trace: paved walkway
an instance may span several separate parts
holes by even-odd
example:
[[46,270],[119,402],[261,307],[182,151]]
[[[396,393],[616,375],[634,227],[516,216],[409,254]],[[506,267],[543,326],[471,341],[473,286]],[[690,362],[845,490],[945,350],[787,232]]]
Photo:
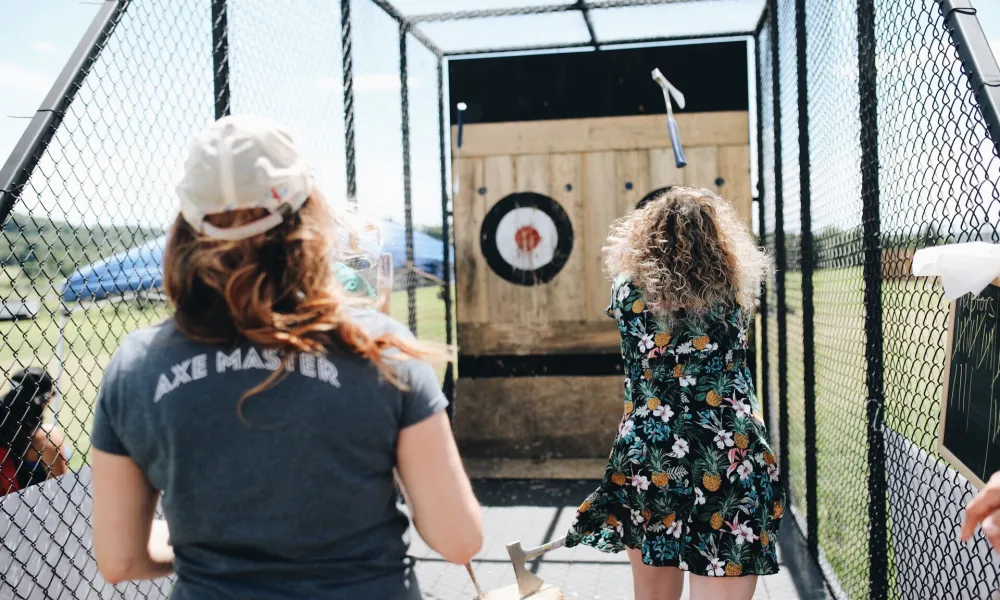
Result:
[[[590,482],[488,481],[476,483],[477,495],[485,506],[484,519],[486,538],[484,547],[474,564],[478,578],[485,591],[511,585],[515,582],[505,545],[518,539],[526,549],[561,536],[570,526],[579,498],[584,498],[596,485]],[[535,563],[536,573],[546,581],[561,588],[567,599],[608,600],[632,600],[631,573],[625,554],[610,555],[588,548],[579,548],[554,550]],[[808,561],[801,560],[803,554],[794,542],[798,540],[793,537],[791,541],[782,543],[779,549],[780,574],[760,579],[754,600],[824,600],[826,596],[812,573],[797,585],[792,576],[808,569]],[[446,564],[414,536],[412,552],[418,559],[417,571],[426,600],[471,600],[476,593],[463,567]],[[782,531],[784,538],[798,535],[790,521],[790,532]]]

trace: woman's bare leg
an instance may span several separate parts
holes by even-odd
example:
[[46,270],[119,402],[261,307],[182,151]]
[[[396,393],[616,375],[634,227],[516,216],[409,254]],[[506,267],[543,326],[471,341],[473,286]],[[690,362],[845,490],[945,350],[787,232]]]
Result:
[[627,549],[633,575],[635,600],[679,600],[683,590],[684,574],[681,570],[675,567],[657,567],[646,565],[642,562],[640,550]]
[[691,594],[691,600],[715,600],[719,599],[732,600],[752,600],[757,582],[757,576],[729,577],[706,577],[692,574],[690,578]]

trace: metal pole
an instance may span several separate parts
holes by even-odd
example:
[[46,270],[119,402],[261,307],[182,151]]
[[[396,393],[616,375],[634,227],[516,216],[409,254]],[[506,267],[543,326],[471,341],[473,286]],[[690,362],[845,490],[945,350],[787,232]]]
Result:
[[341,0],[342,66],[344,103],[346,180],[347,198],[352,205],[357,205],[357,189],[356,166],[354,108],[353,79],[353,71],[352,24],[350,4],[352,0]]
[[[764,95],[762,86],[761,53],[770,51],[770,47],[766,49],[760,47],[759,30],[755,40],[756,47],[755,74],[756,80],[757,132],[758,206],[759,237],[758,244],[766,247],[766,198],[764,182],[764,154],[763,99]],[[760,352],[757,358],[760,365],[759,397],[763,399],[762,406],[764,421],[767,425],[770,433],[771,415],[769,362],[768,325],[768,290],[766,280],[761,289],[759,310],[760,320]]]
[[970,0],[938,0],[940,10],[945,19],[948,31],[968,74],[980,108],[997,152],[1000,154],[1000,68]]
[[808,549],[814,560],[819,558],[818,538],[817,465],[815,404],[816,400],[815,382],[814,297],[813,277],[814,267],[814,251],[811,224],[811,172],[809,120],[806,5],[806,0],[795,0],[796,36],[800,188],[802,307],[803,332],[804,432],[806,503],[807,508],[806,531]]
[[416,313],[416,287],[417,279],[414,262],[414,228],[412,210],[410,135],[407,40],[409,29],[407,23],[402,23],[399,28],[399,73],[401,88],[401,122],[403,165],[405,242],[406,260],[406,281],[409,328],[416,336],[417,332]]
[[123,16],[129,4],[128,0],[105,0],[86,32],[37,111],[9,157],[0,170],[0,224],[6,222],[30,177],[56,132],[66,111],[70,106],[111,35]]
[[215,118],[219,119],[230,114],[231,108],[230,87],[227,0],[212,0],[214,89],[215,103]]
[[591,18],[588,5],[585,0],[577,0],[575,7],[580,13],[583,19],[589,35],[592,46],[596,50],[600,50],[600,46],[596,34]]
[[[536,15],[568,12],[580,10],[579,4],[555,4],[553,5],[544,5],[509,8],[481,9],[419,14],[408,17],[410,22],[414,24],[429,22],[446,22],[495,17]],[[608,9],[641,6],[680,4],[695,2],[701,0],[605,0],[601,1],[589,0],[585,7],[589,9]]]
[[784,232],[781,103],[779,39],[779,25],[777,0],[769,0],[769,7],[771,23],[772,81],[773,126],[774,138],[774,190],[776,273],[776,279],[778,366],[777,373],[779,424],[779,461],[781,480],[790,488],[788,445],[789,419],[787,401],[787,311],[785,281],[785,273],[787,266]]
[[[442,290],[444,301],[446,336],[446,343],[450,346],[453,342],[453,329],[451,290],[452,273],[451,256],[451,229],[450,224],[453,212],[449,200],[447,171],[448,153],[446,143],[447,137],[444,78],[445,60],[439,57],[437,65],[439,145],[442,225],[443,257],[443,279]],[[453,417],[454,405],[454,364],[450,360],[446,369],[443,391],[449,402],[449,415]]]
[[61,379],[64,371],[65,353],[65,335],[66,327],[70,311],[60,296],[60,302],[61,306],[59,311],[58,338],[56,350],[57,368],[57,372],[54,378],[57,394],[52,406],[53,418],[53,422],[57,427],[59,424],[59,417],[62,401],[62,392],[64,388],[61,384]]
[[860,117],[861,187],[863,231],[864,280],[867,402],[866,407],[868,476],[869,552],[869,599],[882,600],[888,598],[888,560],[885,455],[883,428],[884,391],[881,284],[882,280],[878,134],[878,115],[875,10],[875,0],[857,0]]
[[[665,42],[677,42],[707,40],[719,40],[737,37],[753,37],[755,32],[745,31],[735,31],[696,35],[674,36],[604,40],[601,44],[602,49],[608,50],[631,44],[653,44]],[[585,49],[594,46],[590,40],[585,42],[549,44],[476,49],[444,52],[443,56],[450,58],[470,57],[511,52],[537,52],[553,50]]]
[[415,26],[415,21],[403,15],[392,3],[387,0],[370,0],[370,2],[380,8],[389,16],[398,22],[401,28],[405,28],[414,38],[422,44],[429,50],[438,57],[444,56],[442,51]]

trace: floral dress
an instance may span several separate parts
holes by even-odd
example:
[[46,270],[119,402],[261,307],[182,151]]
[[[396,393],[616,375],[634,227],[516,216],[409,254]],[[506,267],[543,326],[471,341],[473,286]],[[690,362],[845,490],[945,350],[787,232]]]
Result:
[[717,576],[766,575],[777,572],[776,535],[786,502],[746,362],[748,315],[741,308],[715,310],[697,321],[677,315],[668,331],[646,309],[640,290],[621,277],[614,282],[608,314],[618,321],[626,376],[624,412],[601,486],[580,505],[566,546],[586,545],[613,554],[628,548],[640,549],[645,565],[678,567],[698,575]]

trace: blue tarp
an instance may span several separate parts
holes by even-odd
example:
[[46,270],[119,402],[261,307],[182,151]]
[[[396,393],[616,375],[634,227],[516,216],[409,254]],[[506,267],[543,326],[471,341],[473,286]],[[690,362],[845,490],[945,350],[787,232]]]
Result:
[[[74,302],[84,300],[101,300],[131,292],[158,289],[162,286],[162,257],[166,239],[165,235],[137,247],[83,267],[70,275],[62,287],[61,294],[64,302]],[[424,232],[414,231],[414,260],[416,269],[443,279],[443,243]],[[405,228],[401,225],[383,221],[380,225],[384,251],[392,253],[394,269],[401,270],[406,265]]]

